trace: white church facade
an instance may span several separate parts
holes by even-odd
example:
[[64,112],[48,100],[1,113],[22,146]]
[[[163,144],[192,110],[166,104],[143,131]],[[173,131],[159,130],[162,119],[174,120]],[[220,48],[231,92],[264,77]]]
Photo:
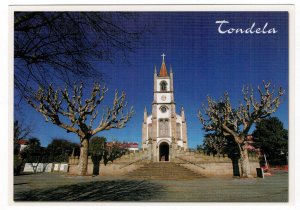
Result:
[[174,88],[172,67],[169,74],[165,63],[165,56],[163,53],[163,61],[158,75],[155,67],[154,73],[154,92],[153,90],[154,97],[152,105],[152,112],[149,116],[145,106],[144,117],[142,128],[142,149],[148,151],[148,158],[155,162],[162,161],[171,161],[175,158],[177,151],[186,151],[188,143],[187,134],[187,128],[185,114],[183,107],[181,109],[180,114],[176,114],[176,104],[174,98]]

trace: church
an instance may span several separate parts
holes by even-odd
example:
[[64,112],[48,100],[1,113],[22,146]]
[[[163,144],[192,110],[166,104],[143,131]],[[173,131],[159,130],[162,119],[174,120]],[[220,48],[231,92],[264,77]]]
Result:
[[146,106],[144,112],[144,118],[142,126],[142,149],[147,151],[149,159],[155,162],[164,161],[172,161],[178,152],[186,150],[188,145],[187,134],[187,128],[185,114],[183,107],[181,109],[180,114],[176,114],[176,104],[174,98],[174,92],[173,73],[171,67],[168,75],[168,73],[165,61],[165,54],[162,54],[162,62],[159,74],[157,74],[156,66],[154,72],[154,82],[153,93],[154,97],[152,105],[152,114],[148,115],[146,108]]

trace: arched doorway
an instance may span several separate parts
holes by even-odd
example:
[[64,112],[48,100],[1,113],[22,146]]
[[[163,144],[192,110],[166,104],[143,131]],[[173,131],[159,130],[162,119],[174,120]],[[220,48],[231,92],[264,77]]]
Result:
[[162,142],[159,146],[159,161],[169,161],[169,144],[165,142]]

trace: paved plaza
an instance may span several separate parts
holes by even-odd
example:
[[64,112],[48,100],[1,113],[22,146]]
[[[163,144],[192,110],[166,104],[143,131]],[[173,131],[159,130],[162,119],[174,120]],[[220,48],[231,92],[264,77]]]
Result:
[[157,202],[170,202],[174,201],[185,202],[288,202],[288,173],[283,171],[275,171],[274,174],[263,179],[259,178],[245,179],[225,177],[221,178],[212,177],[208,178],[205,177],[191,180],[153,180],[131,179],[119,177],[115,178],[111,177],[85,177],[69,176],[64,174],[44,173],[16,176],[14,178],[14,199],[16,202],[23,201],[128,201]]

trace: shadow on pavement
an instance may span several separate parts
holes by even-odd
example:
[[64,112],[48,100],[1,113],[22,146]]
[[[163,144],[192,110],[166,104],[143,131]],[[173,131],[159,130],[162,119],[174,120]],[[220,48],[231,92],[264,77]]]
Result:
[[159,196],[161,192],[162,186],[152,183],[146,181],[124,180],[116,180],[112,181],[96,181],[71,185],[67,185],[55,188],[47,189],[38,189],[19,193],[15,193],[14,198],[15,201],[143,201],[151,199],[155,196]]
[[25,183],[16,183],[13,185],[24,185],[29,184],[27,182]]

